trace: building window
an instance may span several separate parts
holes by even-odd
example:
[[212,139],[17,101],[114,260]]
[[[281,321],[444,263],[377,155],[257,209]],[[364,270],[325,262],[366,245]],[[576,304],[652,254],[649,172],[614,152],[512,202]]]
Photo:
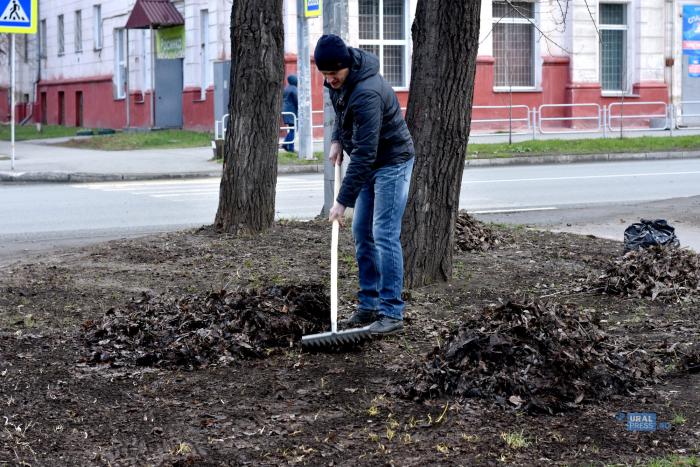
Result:
[[387,81],[394,87],[407,87],[407,64],[408,60],[407,31],[407,9],[405,0],[359,0],[359,47],[378,56],[380,60],[380,71]]
[[627,5],[623,3],[601,3],[599,7],[600,55],[600,75],[601,87],[603,91],[616,91],[620,92],[626,90],[627,58]]
[[40,58],[47,58],[47,26],[46,19],[42,19],[40,22],[39,36],[40,44],[39,43],[40,51]]
[[116,91],[114,96],[118,99],[125,98],[127,81],[126,74],[126,38],[125,29],[115,29],[114,37],[115,45],[115,62],[114,83]]
[[200,62],[201,94],[200,99],[205,100],[206,98],[206,90],[210,81],[209,68],[210,70],[209,55],[209,14],[208,10],[201,10],[200,17],[201,21],[200,36]]
[[75,38],[74,36],[75,42],[75,53],[82,53],[82,14],[81,10],[76,10],[75,13],[75,32],[74,30]]
[[494,66],[494,86],[499,87],[535,87],[535,30],[534,26],[535,18],[534,3],[518,1],[509,2],[497,1],[493,3],[493,53],[495,61]]
[[103,46],[103,31],[102,26],[101,5],[93,5],[93,26],[94,46],[94,50],[101,50]]
[[58,55],[61,56],[65,53],[65,49],[64,26],[64,16],[59,14],[58,19]]

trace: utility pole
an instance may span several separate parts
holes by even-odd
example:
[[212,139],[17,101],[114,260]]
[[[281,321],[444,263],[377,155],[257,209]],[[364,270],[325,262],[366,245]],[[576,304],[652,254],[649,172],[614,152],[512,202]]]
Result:
[[313,159],[312,128],[311,76],[310,63],[309,28],[305,10],[305,4],[304,0],[297,0],[297,45],[298,97],[297,133],[299,140],[299,159]]
[[[335,173],[334,168],[328,159],[328,155],[330,148],[333,128],[335,120],[335,113],[330,100],[328,89],[324,87],[324,204],[320,216],[327,217],[334,201],[334,185]],[[348,0],[325,0],[324,4],[323,23],[323,30],[324,34],[334,34],[339,36],[345,40],[348,36],[349,27],[348,24]]]

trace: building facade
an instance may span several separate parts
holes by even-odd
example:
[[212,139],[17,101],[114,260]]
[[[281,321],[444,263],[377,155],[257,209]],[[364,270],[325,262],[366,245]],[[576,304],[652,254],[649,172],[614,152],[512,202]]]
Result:
[[[52,124],[107,128],[178,126],[189,129],[210,130],[226,109],[228,72],[230,65],[230,19],[232,0],[129,0],[117,2],[94,0],[39,0],[39,32],[37,36],[17,36],[17,118]],[[677,103],[694,100],[694,79],[688,71],[688,58],[682,54],[683,7],[693,2],[658,0],[585,0],[501,1],[482,0],[481,30],[474,95],[475,119],[493,112],[486,107],[588,104],[602,106],[619,101]],[[407,103],[412,42],[410,29],[418,0],[348,0],[349,44],[378,54],[383,75],[395,88],[403,105]],[[178,66],[164,69],[155,44],[161,26],[126,28],[139,2],[171,6],[181,16],[185,31]],[[296,0],[284,0],[286,71],[292,74],[296,69],[297,34]],[[9,120],[8,88],[9,80],[8,52],[0,55],[0,119]],[[322,78],[312,66],[312,105],[319,123],[322,106]],[[157,113],[173,101],[181,103],[168,113],[180,113],[180,118],[162,125]],[[322,32],[322,18],[309,19],[311,49]],[[0,38],[0,51],[8,51],[6,34]],[[567,115],[586,110],[569,107]],[[439,5],[449,9],[449,2]]]

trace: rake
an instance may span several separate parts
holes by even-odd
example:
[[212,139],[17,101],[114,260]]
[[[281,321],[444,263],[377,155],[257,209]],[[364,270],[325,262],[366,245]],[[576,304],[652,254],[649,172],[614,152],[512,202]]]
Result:
[[[337,286],[338,264],[338,250],[339,222],[334,220],[332,226],[331,259],[331,298],[330,305],[331,331],[323,333],[302,336],[302,347],[311,350],[333,349],[356,346],[372,338],[369,330],[369,326],[338,331],[337,326],[338,296]],[[335,164],[334,199],[337,198],[340,187],[340,166]]]

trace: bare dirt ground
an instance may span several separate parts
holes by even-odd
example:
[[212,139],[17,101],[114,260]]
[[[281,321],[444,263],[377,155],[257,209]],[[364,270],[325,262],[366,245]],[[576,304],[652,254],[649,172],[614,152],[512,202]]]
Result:
[[[324,222],[281,223],[266,235],[239,237],[217,235],[210,228],[111,242],[10,264],[0,271],[0,465],[505,465],[556,465],[647,464],[654,459],[695,458],[700,452],[700,373],[682,370],[673,361],[676,345],[700,342],[698,299],[663,302],[601,294],[584,286],[588,278],[601,275],[610,260],[622,255],[621,243],[570,234],[556,234],[520,228],[497,228],[505,240],[491,249],[456,253],[453,282],[408,291],[405,334],[374,341],[357,350],[340,353],[306,353],[293,335],[283,344],[253,352],[221,347],[221,357],[194,364],[169,356],[139,365],[111,354],[101,358],[95,344],[120,352],[114,335],[90,341],[91,332],[114,316],[127,316],[137,308],[145,320],[170,302],[188,303],[186,312],[197,314],[199,299],[221,291],[261,291],[273,286],[328,285],[330,227]],[[486,306],[530,298],[599,315],[601,331],[626,341],[642,354],[665,354],[663,370],[626,394],[601,398],[588,395],[563,412],[532,414],[496,399],[446,395],[418,400],[401,396],[398,386],[411,378],[429,353],[445,345],[448,332],[479,317]],[[348,229],[341,230],[340,270],[341,314],[350,313],[357,276]],[[615,417],[618,412],[657,412],[659,421],[671,421],[671,429],[646,433],[630,432]],[[191,334],[188,339],[169,341],[183,356],[192,345],[222,345],[212,333]],[[217,304],[220,337],[237,303]],[[125,327],[123,336],[153,343],[146,330]],[[166,324],[204,329],[195,318]],[[269,301],[257,300],[258,311],[277,306]],[[159,305],[144,303],[144,293]]]

